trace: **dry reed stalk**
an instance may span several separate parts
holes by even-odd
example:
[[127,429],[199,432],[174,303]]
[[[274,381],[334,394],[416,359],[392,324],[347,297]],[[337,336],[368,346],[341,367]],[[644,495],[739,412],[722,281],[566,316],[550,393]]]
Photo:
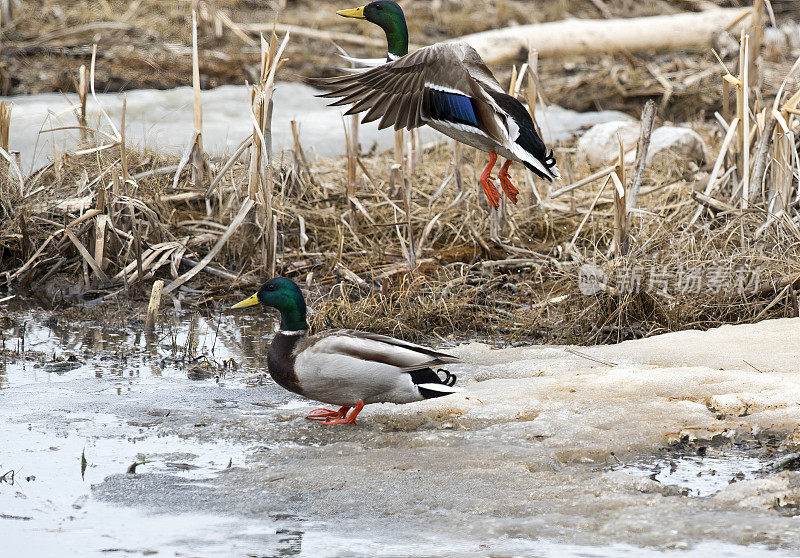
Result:
[[749,94],[750,42],[750,36],[744,33],[742,43],[742,53],[741,72],[740,76],[741,84],[740,86],[742,99],[742,134],[741,138],[742,144],[741,153],[742,155],[741,166],[742,171],[740,175],[742,183],[741,208],[744,210],[748,208],[750,189],[750,127]]
[[264,252],[264,263],[269,277],[273,277],[275,273],[277,254],[276,224],[274,225],[272,159],[271,146],[272,142],[271,129],[274,84],[277,71],[282,62],[281,58],[289,39],[288,33],[279,46],[277,37],[273,32],[269,44],[261,37],[261,68],[258,83],[251,88],[251,116],[254,126],[248,181],[248,200],[255,202],[259,192],[262,198],[261,204],[264,223],[262,227],[266,244]]
[[611,165],[594,173],[589,176],[577,181],[551,193],[550,198],[556,198],[564,194],[585,186],[605,177],[615,172],[616,168],[616,165]]
[[[13,104],[8,104],[4,101],[0,101],[0,148],[6,153],[10,153],[9,149],[10,137],[11,115]],[[2,174],[5,169],[5,165],[0,163],[0,174]]]
[[193,98],[194,136],[194,143],[192,147],[191,164],[192,176],[191,181],[194,186],[200,188],[206,187],[209,164],[208,158],[204,151],[202,134],[203,124],[203,116],[200,80],[197,20],[197,12],[193,8],[192,13],[192,76]]
[[412,177],[416,174],[417,167],[419,162],[419,154],[420,152],[418,144],[418,128],[415,128],[409,131],[409,141],[408,150],[409,154],[408,161],[408,175]]
[[776,123],[781,125],[775,129],[772,175],[771,198],[772,202],[771,213],[775,214],[788,208],[790,202],[792,178],[792,154],[794,142],[794,134],[790,131],[785,118],[779,114],[780,118],[775,118]]
[[105,256],[105,237],[106,229],[109,219],[105,214],[106,210],[106,193],[105,189],[102,185],[98,185],[96,197],[95,208],[99,213],[95,220],[94,249],[94,257],[101,269],[105,272],[108,262]]
[[81,140],[86,142],[88,129],[86,108],[88,93],[88,73],[85,65],[80,65],[78,76],[79,75],[77,92],[79,99],[78,123],[80,127]]
[[104,272],[94,258],[80,241],[78,237],[67,227],[64,232],[71,242],[78,250],[85,262],[94,272],[105,288],[113,283]]
[[730,89],[731,83],[726,80],[723,80],[722,87],[722,115],[723,119],[727,122],[731,122],[731,116],[730,97],[731,93]]
[[619,150],[618,162],[615,169],[615,172],[610,175],[615,185],[614,192],[614,250],[617,257],[623,257],[628,251],[629,225],[626,199],[625,182],[625,172],[624,157],[625,151],[623,142],[621,136],[618,134]]
[[0,145],[5,151],[9,151],[11,117],[11,115],[13,104],[8,104],[4,101],[0,101]]
[[400,165],[401,173],[402,173],[405,166],[404,141],[404,130],[400,129],[395,132],[394,162],[395,165]]
[[164,288],[164,280],[156,280],[153,284],[149,301],[146,318],[144,326],[145,331],[151,331],[154,329],[160,308],[163,288]]
[[760,82],[760,77],[759,70],[761,58],[761,50],[762,46],[764,29],[764,0],[754,0],[750,22],[749,34],[751,38],[752,47],[748,67],[749,82],[758,86]]
[[211,182],[205,194],[205,198],[211,196],[213,190],[221,181],[230,168],[234,166],[244,152],[252,146],[253,136],[251,135],[243,141],[234,153],[219,170],[216,177]]
[[0,3],[0,27],[3,27],[12,22],[13,18],[12,0],[2,0]]
[[126,94],[123,94],[120,134],[120,156],[122,171],[123,182],[126,184],[130,183],[130,184],[135,185],[131,179],[128,164],[128,152],[126,146],[126,109],[127,103]]
[[[346,145],[347,176],[345,196],[348,201],[349,211],[349,217],[351,221],[351,225],[354,229],[358,229],[358,219],[356,211],[356,207],[357,149],[353,142],[353,136],[352,117],[343,120]],[[348,128],[348,122],[350,122],[350,126]]]
[[742,29],[740,40],[740,44],[738,68],[738,73],[735,78],[729,74],[724,77],[736,87],[736,118],[738,119],[737,140],[733,145],[732,151],[738,176],[743,176],[743,163],[742,147],[744,143],[744,93],[742,85],[743,67],[743,62],[745,58],[744,47],[744,41],[745,31]]
[[648,100],[642,112],[640,137],[637,146],[636,158],[634,166],[634,171],[628,191],[627,203],[626,204],[628,212],[636,208],[640,188],[642,183],[644,170],[646,165],[648,151],[656,115],[656,111],[655,104],[652,100]]

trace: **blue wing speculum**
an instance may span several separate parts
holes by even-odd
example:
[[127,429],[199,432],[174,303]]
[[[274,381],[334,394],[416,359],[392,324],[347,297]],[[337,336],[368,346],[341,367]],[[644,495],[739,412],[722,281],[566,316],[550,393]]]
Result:
[[478,128],[480,127],[477,116],[477,108],[473,99],[465,95],[443,91],[435,89],[430,89],[431,98],[430,109],[430,119],[472,126]]

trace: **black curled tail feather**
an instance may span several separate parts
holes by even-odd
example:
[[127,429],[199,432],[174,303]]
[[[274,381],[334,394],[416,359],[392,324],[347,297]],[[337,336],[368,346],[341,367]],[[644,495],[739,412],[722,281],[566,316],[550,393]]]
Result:
[[552,148],[547,155],[543,160],[543,164],[549,169],[552,169],[556,164],[556,160],[553,153],[553,152]]
[[[545,156],[539,159],[545,167],[552,173],[554,168],[556,168],[556,160],[552,150]],[[547,175],[526,161],[522,161],[523,164],[538,177],[552,182],[553,177]]]
[[[448,388],[452,388],[456,382],[457,376],[442,368],[436,371],[430,368],[424,368],[422,369],[414,370],[407,372],[422,396],[427,399],[448,395],[457,390],[441,390],[433,389],[438,385],[444,386]],[[444,380],[439,374],[444,374]]]
[[444,369],[440,369],[436,371],[438,376],[439,373],[445,373],[445,379],[441,382],[445,385],[451,387],[455,385],[457,379],[456,375],[451,373]]

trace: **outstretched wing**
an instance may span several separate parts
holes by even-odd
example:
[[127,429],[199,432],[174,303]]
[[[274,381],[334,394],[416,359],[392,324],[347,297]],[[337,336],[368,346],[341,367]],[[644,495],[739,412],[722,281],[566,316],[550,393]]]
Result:
[[370,122],[380,118],[379,129],[393,126],[395,130],[416,128],[432,120],[463,126],[499,141],[504,137],[503,123],[496,117],[498,106],[487,90],[502,91],[474,49],[463,43],[439,43],[422,49],[396,60],[357,74],[323,80],[322,84],[334,89],[321,97],[339,98],[332,106],[353,105],[345,114],[355,114],[367,111],[362,122]]

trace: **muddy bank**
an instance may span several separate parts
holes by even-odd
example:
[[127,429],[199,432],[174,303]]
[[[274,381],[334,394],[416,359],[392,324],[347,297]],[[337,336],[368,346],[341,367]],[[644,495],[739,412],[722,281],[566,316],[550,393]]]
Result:
[[[16,471],[14,484],[0,483],[5,513],[21,519],[0,519],[13,549],[34,538],[42,549],[79,548],[83,555],[108,549],[223,554],[230,549],[269,555],[332,556],[507,555],[536,552],[544,556],[699,555],[710,548],[723,549],[726,556],[787,555],[800,548],[796,513],[800,492],[800,476],[793,470],[774,471],[770,465],[797,448],[800,391],[796,386],[797,318],[702,332],[683,332],[611,346],[580,348],[549,346],[494,350],[476,343],[451,347],[465,362],[453,368],[466,392],[438,400],[403,406],[368,406],[357,428],[323,428],[302,418],[314,405],[280,389],[262,374],[263,353],[273,321],[260,315],[198,321],[196,355],[206,353],[210,362],[181,360],[191,342],[185,328],[166,329],[150,340],[134,331],[113,335],[99,327],[69,324],[49,328],[28,316],[26,351],[40,351],[39,357],[21,359],[6,352],[0,376],[0,412],[4,421],[2,469]],[[147,538],[120,527],[121,518],[157,529]],[[61,360],[74,355],[77,366],[52,365],[52,352]],[[16,331],[4,330],[6,350],[14,346]],[[241,364],[223,371],[221,362],[232,358]],[[87,457],[85,480],[81,480],[81,453]],[[134,474],[125,472],[134,462],[144,462]]]

